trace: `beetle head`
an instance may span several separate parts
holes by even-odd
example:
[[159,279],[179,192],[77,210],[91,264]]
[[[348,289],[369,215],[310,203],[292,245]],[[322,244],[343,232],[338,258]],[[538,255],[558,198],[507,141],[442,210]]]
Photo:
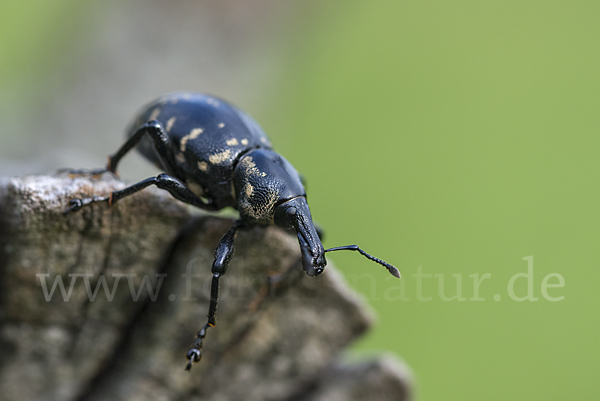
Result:
[[297,234],[302,254],[303,268],[309,276],[315,276],[322,272],[326,264],[323,246],[315,229],[306,199],[306,194],[299,175],[292,165],[284,158],[272,150],[259,148],[250,151],[240,158],[236,166],[233,176],[234,190],[236,194],[237,206],[241,219],[249,224],[268,225],[275,224],[286,229],[293,229]]
[[310,276],[316,276],[323,272],[326,264],[326,260],[324,255],[325,251],[312,220],[311,214],[305,196],[299,196],[283,203],[276,207],[274,219],[275,224],[283,228],[292,229],[296,231],[301,250],[303,269]]

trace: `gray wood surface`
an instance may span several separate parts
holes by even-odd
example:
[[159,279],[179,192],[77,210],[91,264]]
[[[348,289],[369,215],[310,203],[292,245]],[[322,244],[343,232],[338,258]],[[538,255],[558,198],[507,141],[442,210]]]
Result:
[[[361,300],[347,288],[331,263],[324,274],[312,279],[297,268],[269,292],[265,292],[268,275],[284,272],[300,259],[297,239],[276,227],[242,230],[238,235],[235,254],[228,272],[221,280],[221,295],[217,315],[217,326],[209,330],[205,340],[203,360],[185,373],[185,354],[198,329],[205,323],[209,297],[210,269],[216,244],[233,220],[227,218],[195,214],[164,191],[148,189],[109,207],[102,203],[65,216],[63,212],[70,198],[105,194],[126,184],[108,176],[98,180],[59,175],[1,179],[0,189],[0,400],[384,400],[409,400],[411,381],[410,371],[395,358],[387,357],[348,361],[342,351],[370,328],[371,317]],[[62,280],[68,300],[63,296],[57,280]]]

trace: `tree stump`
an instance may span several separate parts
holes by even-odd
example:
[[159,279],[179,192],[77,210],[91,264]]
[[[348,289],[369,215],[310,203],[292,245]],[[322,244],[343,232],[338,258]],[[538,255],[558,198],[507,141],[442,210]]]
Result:
[[216,326],[206,333],[202,361],[185,373],[186,353],[196,333],[205,322],[210,294],[211,265],[216,245],[233,220],[228,218],[195,214],[164,191],[148,189],[123,200],[111,207],[101,203],[63,216],[70,198],[106,195],[110,191],[123,188],[126,184],[107,175],[99,179],[61,175],[1,179],[0,186],[0,399],[4,401],[23,400],[330,400],[409,400],[411,381],[408,368],[390,356],[366,361],[343,362],[343,350],[370,327],[371,319],[360,299],[347,288],[331,264],[323,275],[310,279],[298,267],[276,285],[267,286],[269,274],[282,273],[301,259],[296,238],[275,227],[241,230],[237,238],[235,255],[222,281]]

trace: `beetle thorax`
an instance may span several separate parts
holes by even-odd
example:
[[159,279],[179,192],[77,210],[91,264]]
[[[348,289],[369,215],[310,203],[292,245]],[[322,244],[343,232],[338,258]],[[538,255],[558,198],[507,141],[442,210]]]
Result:
[[272,225],[274,221],[274,214],[276,206],[294,197],[306,195],[298,174],[288,161],[275,152],[267,149],[254,149],[241,157],[235,168],[233,176],[234,190],[236,194],[238,210],[242,219],[250,223],[265,225]]

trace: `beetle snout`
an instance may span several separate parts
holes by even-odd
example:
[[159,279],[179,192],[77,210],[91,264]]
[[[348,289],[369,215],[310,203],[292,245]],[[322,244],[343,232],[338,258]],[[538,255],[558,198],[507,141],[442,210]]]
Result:
[[316,233],[307,232],[303,230],[299,230],[297,234],[300,246],[302,257],[302,262],[303,270],[311,277],[316,276],[322,273],[327,263],[324,254],[324,249]]
[[322,273],[326,265],[326,261],[323,254],[313,255],[307,250],[307,251],[301,248],[302,252],[302,259],[303,269],[310,277],[316,276]]
[[315,276],[322,273],[327,263],[324,255],[325,251],[313,222],[305,196],[298,196],[283,203],[276,208],[274,218],[275,224],[285,228],[292,228],[296,230],[302,256],[302,266],[304,271],[310,276]]

